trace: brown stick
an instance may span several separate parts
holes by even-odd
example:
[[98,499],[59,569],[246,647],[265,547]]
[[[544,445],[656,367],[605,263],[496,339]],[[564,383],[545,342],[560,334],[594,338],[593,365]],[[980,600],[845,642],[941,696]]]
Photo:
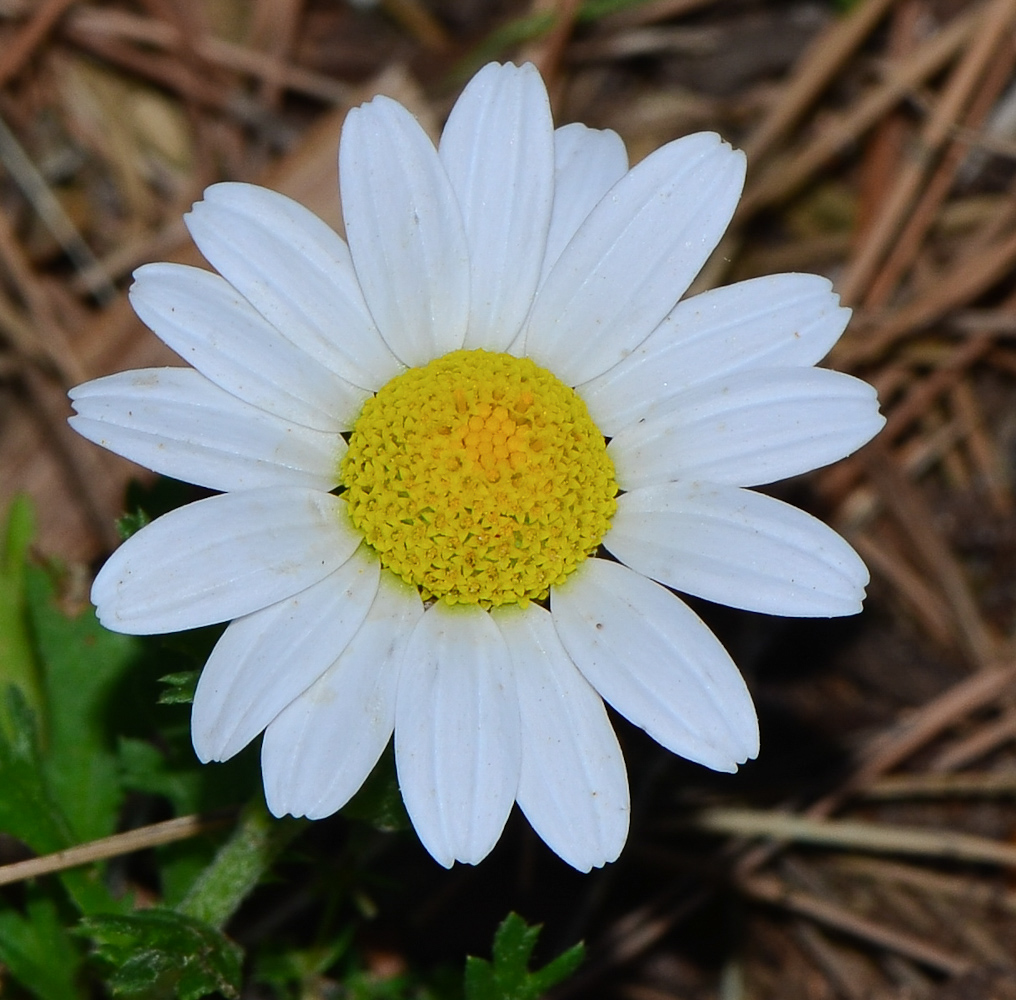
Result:
[[0,885],[6,885],[49,874],[185,839],[219,828],[233,821],[233,815],[216,817],[189,815],[150,825],[72,847],[58,852],[0,867]]

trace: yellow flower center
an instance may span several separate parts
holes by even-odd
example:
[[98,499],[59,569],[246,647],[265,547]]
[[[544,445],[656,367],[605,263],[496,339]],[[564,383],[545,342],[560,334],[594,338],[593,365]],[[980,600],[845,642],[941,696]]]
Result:
[[459,350],[395,377],[367,402],[353,429],[339,473],[351,517],[384,566],[419,589],[423,597],[488,607],[543,598],[598,547],[615,511],[617,487],[603,437],[575,392],[529,359],[479,350]]

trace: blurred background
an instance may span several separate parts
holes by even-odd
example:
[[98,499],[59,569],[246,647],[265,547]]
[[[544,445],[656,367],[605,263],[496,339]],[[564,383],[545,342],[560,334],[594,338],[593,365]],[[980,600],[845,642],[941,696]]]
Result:
[[[616,719],[629,767],[634,806],[631,838],[620,862],[590,876],[578,876],[547,850],[516,812],[497,851],[477,869],[438,870],[408,832],[385,833],[343,816],[307,827],[225,929],[248,950],[248,996],[442,996],[441,977],[468,953],[489,955],[493,930],[510,909],[545,925],[538,954],[545,961],[582,937],[587,961],[553,996],[649,1000],[1016,999],[1016,532],[1013,493],[1016,422],[1016,0],[0,0],[0,513],[21,493],[33,498],[38,526],[30,558],[59,570],[60,607],[81,615],[92,573],[115,544],[130,482],[153,513],[191,497],[70,433],[66,389],[90,377],[178,360],[136,321],[124,297],[132,269],[154,259],[199,263],[180,218],[208,184],[227,179],[264,183],[297,198],[340,229],[335,148],[346,110],[380,92],[399,99],[436,136],[464,80],[489,59],[533,60],[546,77],[558,125],[577,120],[622,134],[634,163],[671,138],[712,129],[748,154],[748,182],[737,217],[694,290],[779,271],[828,275],[855,318],[827,363],[874,383],[889,423],[875,443],[838,465],[772,490],[828,521],[857,547],[873,574],[865,612],[855,620],[796,622],[695,604],[743,669],[761,714],[762,756],[736,776],[714,775],[665,753],[640,732]],[[119,870],[126,885],[158,902],[157,857]],[[159,795],[127,799],[119,828],[166,817]],[[271,978],[272,955],[313,955],[299,971]],[[0,861],[23,856],[0,838]],[[0,970],[0,990],[25,990]]]

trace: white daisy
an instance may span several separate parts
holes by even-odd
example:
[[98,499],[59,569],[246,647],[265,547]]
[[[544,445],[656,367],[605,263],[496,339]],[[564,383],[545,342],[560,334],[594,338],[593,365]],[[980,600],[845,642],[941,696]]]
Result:
[[758,725],[746,686],[725,650],[671,588],[732,606],[780,615],[833,616],[858,612],[868,572],[848,544],[817,519],[748,488],[805,472],[848,455],[883,425],[872,387],[846,375],[814,367],[844,330],[848,316],[822,277],[788,274],[747,281],[676,303],[716,245],[741,193],[745,158],[708,132],[673,141],[630,170],[620,137],[575,124],[554,130],[545,88],[534,67],[490,64],[477,74],[454,107],[437,150],[407,110],[383,96],[349,113],[339,151],[347,243],[308,211],[279,194],[243,183],[214,185],[188,217],[189,231],[216,273],[169,263],[140,268],[130,296],[140,317],[192,367],[130,371],[89,382],[71,392],[80,434],[153,470],[221,492],[161,517],[126,542],[100,571],[92,593],[101,621],[116,632],[157,633],[231,621],[202,673],[193,708],[193,744],[202,761],[228,759],[264,731],[262,761],[267,802],[274,813],[324,817],[341,808],[362,784],[393,734],[401,793],[421,841],[440,864],[480,861],[496,843],[515,800],[551,849],[582,871],[617,858],[628,832],[629,797],[624,762],[603,701],[672,751],[716,770],[731,771],[758,752]]

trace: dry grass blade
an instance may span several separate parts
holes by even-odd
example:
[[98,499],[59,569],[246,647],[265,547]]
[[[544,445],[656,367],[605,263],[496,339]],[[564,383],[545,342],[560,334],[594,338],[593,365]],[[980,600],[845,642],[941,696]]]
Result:
[[933,36],[900,65],[888,67],[884,81],[859,100],[852,110],[824,124],[819,134],[800,151],[773,163],[758,180],[749,185],[738,208],[737,218],[744,220],[763,208],[778,202],[797,190],[880,120],[884,115],[910,93],[937,73],[959,52],[978,27],[984,5],[955,18],[949,26]]
[[763,159],[773,146],[789,132],[819,95],[841,71],[844,64],[869,35],[897,0],[868,0],[854,6],[849,15],[820,35],[805,53],[787,85],[773,102],[772,110],[749,135],[745,141],[744,148],[750,162],[756,164]]
[[28,24],[0,55],[0,88],[20,72],[33,53],[75,0],[45,0],[37,8]]
[[756,876],[739,881],[739,886],[749,897],[783,908],[878,947],[906,956],[938,971],[953,975],[961,974],[971,968],[973,963],[968,959],[937,947],[920,938],[857,916],[848,910],[807,893],[789,888],[775,876]]
[[234,817],[189,815],[180,817],[117,834],[50,854],[0,867],[0,886],[7,885],[85,865],[190,838],[225,826],[232,822]]
[[958,628],[958,633],[973,663],[983,668],[995,664],[1000,644],[983,619],[969,584],[958,561],[942,539],[926,502],[883,449],[875,447],[867,450],[869,471],[885,505],[892,512],[927,570],[936,581],[947,602]]
[[[884,799],[973,797],[1016,796],[1016,771],[1009,773],[926,773],[895,775],[883,778],[859,791],[860,796],[869,799]],[[1011,715],[1006,721],[1012,725]]]
[[[1016,234],[971,254],[960,254],[958,264],[919,293],[911,303],[896,310],[872,328],[867,336],[862,336],[865,320],[849,339],[845,339],[835,354],[836,362],[847,367],[876,363],[898,341],[942,318],[948,311],[968,304],[1010,273],[1016,265]],[[1006,214],[1016,220],[1016,210]]]
[[985,12],[970,42],[967,51],[954,70],[931,116],[922,131],[916,147],[912,150],[883,205],[876,223],[868,229],[864,243],[840,283],[840,294],[847,303],[860,302],[877,268],[897,236],[939,151],[955,127],[988,65],[1003,44],[1008,45],[1008,30],[1016,14],[1016,0],[996,0]]
[[910,855],[1016,868],[1016,846],[976,835],[947,831],[892,826],[888,824],[818,819],[778,812],[716,808],[697,813],[686,825],[692,829],[741,837],[758,837],[787,842],[805,843],[844,850],[858,850],[877,853]]
[[[349,101],[351,89],[348,85],[319,73],[312,72],[246,46],[211,36],[204,35],[188,41],[194,54],[211,66],[249,75],[265,82],[273,81],[287,90],[333,104]],[[172,24],[114,9],[82,7],[68,15],[66,32],[86,46],[90,37],[98,42],[112,39],[156,48],[163,51],[176,52],[183,48],[185,41],[183,33]]]

